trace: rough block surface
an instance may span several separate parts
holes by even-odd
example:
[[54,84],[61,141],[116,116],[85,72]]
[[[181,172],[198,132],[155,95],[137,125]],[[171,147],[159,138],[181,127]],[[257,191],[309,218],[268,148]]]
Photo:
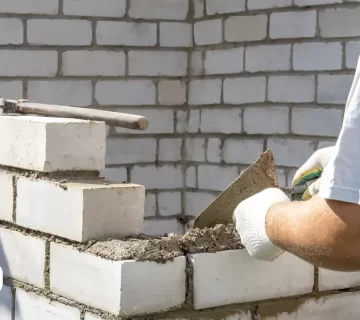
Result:
[[125,236],[131,234],[137,234],[142,231],[143,227],[144,204],[145,200],[145,191],[143,186],[131,184],[121,184],[104,182],[100,180],[76,181],[61,183],[20,178],[17,185],[17,214],[16,221],[18,225],[67,238],[76,241],[85,241],[104,237]]
[[0,219],[3,220],[7,221],[12,222],[13,218],[12,219],[14,206],[13,195],[14,192],[13,187],[13,177],[11,174],[7,174],[2,172],[0,172],[0,193],[1,197],[0,206]]
[[111,261],[86,253],[82,253],[73,248],[52,243],[51,248],[50,282],[52,291],[63,296],[120,316],[127,316],[162,311],[182,304],[185,299],[185,257],[177,257],[174,261],[163,264],[147,261],[142,262],[130,260],[122,261]]
[[48,299],[34,294],[34,293],[24,291],[17,288],[15,298],[15,320],[38,320],[42,319],[51,320],[76,320],[80,319],[80,310]]
[[276,262],[270,263],[255,260],[249,256],[246,250],[233,250],[215,253],[207,253],[190,255],[190,260],[194,269],[193,279],[194,289],[194,305],[195,309],[200,309],[245,302],[296,295],[311,292],[313,285],[313,268],[312,266],[289,254],[284,254],[278,258]]
[[42,289],[45,284],[44,276],[45,260],[45,241],[37,238],[26,236],[16,231],[0,228],[0,267],[2,268],[4,276],[13,278],[26,283],[31,284]]
[[103,170],[105,161],[105,150],[106,128],[104,123],[86,121],[70,119],[40,117],[34,116],[4,116],[0,118],[0,164],[24,169],[47,172],[54,171],[77,170]]

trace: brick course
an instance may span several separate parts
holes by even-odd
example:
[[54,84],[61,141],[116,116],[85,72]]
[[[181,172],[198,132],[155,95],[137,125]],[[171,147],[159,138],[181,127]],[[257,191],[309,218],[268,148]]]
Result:
[[[153,0],[151,6],[141,0],[104,0],[100,6],[96,0],[50,0],[46,1],[24,0],[2,0],[0,6],[0,95],[10,99],[27,98],[37,102],[53,103],[141,114],[149,119],[149,128],[143,132],[108,127],[107,167],[103,174],[116,180],[144,183],[156,205],[151,205],[145,216],[154,219],[148,226],[155,227],[155,221],[163,219],[159,212],[158,195],[170,193],[181,194],[181,211],[178,201],[168,210],[196,216],[198,207],[193,209],[196,197],[204,204],[209,185],[216,194],[223,187],[210,184],[201,168],[214,167],[216,172],[242,170],[265,148],[273,148],[282,182],[286,182],[305,156],[293,156],[298,148],[307,155],[317,148],[333,143],[340,129],[343,109],[350,87],[360,51],[358,14],[360,10],[360,1],[321,0],[247,0],[225,0],[220,2],[212,0]],[[179,229],[177,223],[166,221],[160,224],[166,228]],[[195,142],[190,149],[189,140]],[[229,148],[234,143],[236,149]]]

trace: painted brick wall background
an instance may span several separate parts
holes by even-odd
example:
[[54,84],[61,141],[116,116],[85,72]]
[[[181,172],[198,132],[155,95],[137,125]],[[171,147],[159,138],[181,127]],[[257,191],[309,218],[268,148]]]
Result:
[[107,151],[107,168],[104,173],[107,178],[144,184],[147,189],[146,213],[147,217],[147,233],[183,232],[186,228],[187,215],[195,216],[248,165],[265,149],[271,148],[275,154],[281,185],[290,183],[295,170],[316,149],[333,144],[340,129],[344,106],[350,87],[360,48],[360,1],[342,0],[107,0],[0,0],[0,96],[15,99],[23,97],[37,102],[54,103],[142,114],[150,120],[149,129],[142,133],[109,127]]

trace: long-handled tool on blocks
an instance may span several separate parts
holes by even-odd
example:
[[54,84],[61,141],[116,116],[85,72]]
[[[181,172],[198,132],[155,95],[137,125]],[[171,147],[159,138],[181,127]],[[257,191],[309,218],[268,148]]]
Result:
[[5,114],[12,114],[16,113],[37,115],[54,117],[71,118],[105,122],[107,125],[137,130],[145,130],[148,126],[148,121],[144,116],[122,113],[94,109],[45,104],[28,102],[28,100],[7,100],[0,97],[0,115]]

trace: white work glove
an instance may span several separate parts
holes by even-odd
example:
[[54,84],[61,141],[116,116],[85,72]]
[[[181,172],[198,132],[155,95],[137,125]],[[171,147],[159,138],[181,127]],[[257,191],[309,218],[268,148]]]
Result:
[[[300,199],[295,200],[308,200],[319,192],[319,190],[321,183],[321,176],[331,157],[335,151],[334,147],[328,147],[317,150],[297,171],[293,179],[292,185],[293,187],[299,185],[306,183],[308,185],[306,190]],[[312,179],[317,179],[315,182],[311,183]]]
[[273,204],[281,202],[288,202],[291,200],[279,189],[273,188],[269,188],[241,202],[234,211],[233,218],[236,224],[236,229],[240,236],[242,244],[243,244],[251,256],[257,259],[267,261],[273,261],[283,253],[283,250],[272,243],[268,237],[266,230],[266,218],[268,211]]

